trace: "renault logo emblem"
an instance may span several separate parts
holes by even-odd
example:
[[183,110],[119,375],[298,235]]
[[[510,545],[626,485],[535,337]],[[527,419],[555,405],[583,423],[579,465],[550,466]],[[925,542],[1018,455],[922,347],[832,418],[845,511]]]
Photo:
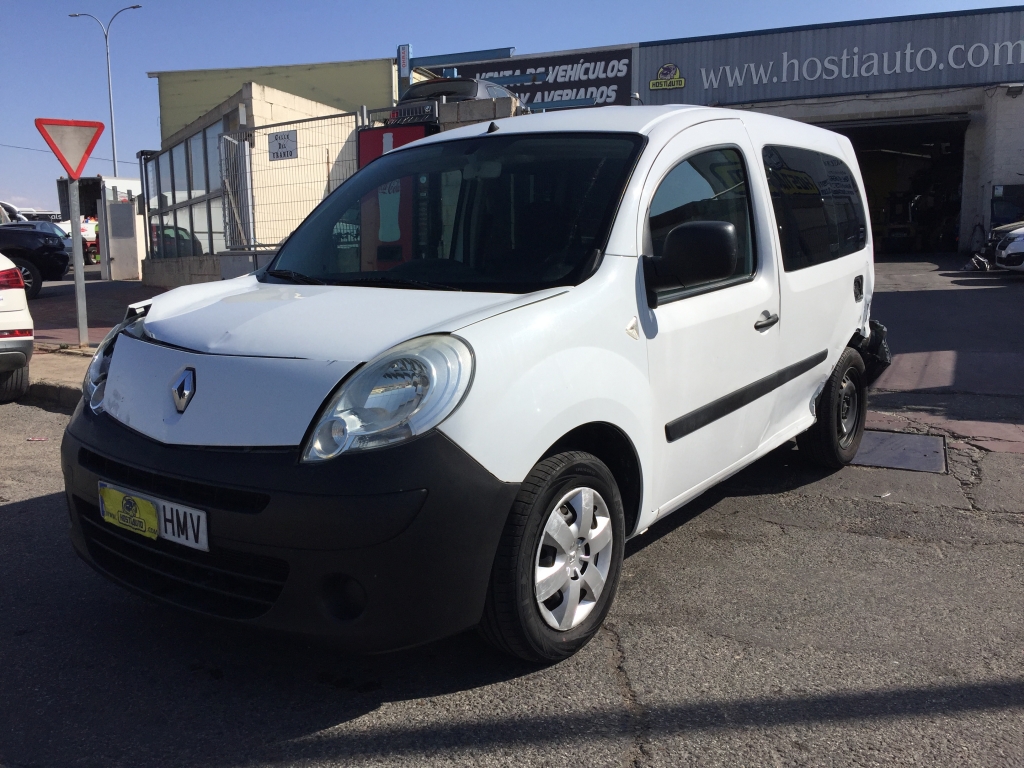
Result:
[[183,413],[196,392],[196,374],[194,368],[186,368],[172,386],[171,390],[176,409],[178,413]]

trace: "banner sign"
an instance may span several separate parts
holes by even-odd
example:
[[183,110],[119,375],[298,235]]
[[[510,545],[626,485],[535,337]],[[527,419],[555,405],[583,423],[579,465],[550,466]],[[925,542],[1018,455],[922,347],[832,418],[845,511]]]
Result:
[[637,55],[638,78],[645,103],[729,104],[862,93],[967,86],[1024,81],[1024,9],[993,9],[788,29],[757,33],[641,43]]
[[494,78],[525,74],[542,73],[546,75],[542,81],[535,84],[507,86],[527,106],[548,102],[594,98],[597,105],[617,104],[629,105],[632,80],[632,48],[628,48],[586,51],[570,54],[526,56],[458,65],[460,75],[486,80]]

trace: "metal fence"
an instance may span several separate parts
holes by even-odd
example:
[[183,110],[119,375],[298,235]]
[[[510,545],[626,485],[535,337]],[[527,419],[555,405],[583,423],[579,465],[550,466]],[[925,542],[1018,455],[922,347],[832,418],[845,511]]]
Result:
[[315,207],[358,168],[357,114],[351,113],[281,123],[226,133],[220,137],[220,164],[224,195],[224,222],[227,247],[234,250],[252,250],[276,248]]

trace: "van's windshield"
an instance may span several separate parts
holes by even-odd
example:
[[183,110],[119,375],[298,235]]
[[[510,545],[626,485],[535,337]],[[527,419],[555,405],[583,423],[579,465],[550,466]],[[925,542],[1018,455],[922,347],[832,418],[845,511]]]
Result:
[[571,285],[586,277],[605,243],[614,213],[644,141],[641,135],[604,133],[494,135],[432,144],[385,155],[354,175],[327,198],[289,238],[261,280],[475,291],[523,293],[559,285]]

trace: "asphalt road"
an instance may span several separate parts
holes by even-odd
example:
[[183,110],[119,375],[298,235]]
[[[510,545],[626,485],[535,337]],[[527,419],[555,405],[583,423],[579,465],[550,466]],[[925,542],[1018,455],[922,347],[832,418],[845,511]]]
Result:
[[[200,620],[126,593],[102,579],[77,559],[68,542],[58,449],[67,414],[13,404],[0,406],[0,766],[530,766],[1017,765],[1024,763],[1024,455],[963,447],[949,452],[950,475],[851,467],[833,474],[810,468],[789,446],[777,451],[631,542],[616,603],[600,635],[573,659],[549,668],[534,668],[494,653],[471,633],[400,654],[355,658],[327,644]],[[889,408],[921,408],[958,398],[998,412],[998,398],[961,392],[889,395]],[[889,298],[888,324],[901,328],[901,304]],[[1017,290],[991,293],[990,301],[1018,301]],[[1019,400],[1006,396],[1008,413],[1019,413]]]

